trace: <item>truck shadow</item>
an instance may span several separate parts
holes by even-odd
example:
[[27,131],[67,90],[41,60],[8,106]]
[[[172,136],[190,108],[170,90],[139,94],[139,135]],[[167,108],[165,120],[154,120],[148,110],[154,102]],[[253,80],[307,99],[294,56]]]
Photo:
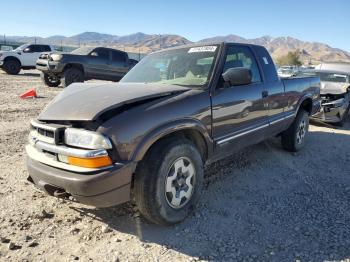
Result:
[[29,73],[23,72],[25,73],[21,73],[16,76],[25,77],[40,77],[40,73]]
[[226,159],[206,167],[206,184],[200,204],[192,215],[182,223],[171,227],[162,227],[148,223],[140,216],[132,204],[127,204],[117,207],[104,209],[84,208],[72,208],[84,215],[106,223],[113,229],[138,238],[145,243],[155,243],[166,247],[164,253],[170,250],[204,259],[217,260],[290,261],[298,259],[302,261],[325,261],[350,259],[350,182],[349,178],[350,168],[349,162],[350,154],[350,123],[346,122],[344,134],[316,131],[312,131],[305,149],[295,154],[286,152],[281,148],[279,139],[275,138],[243,150]]

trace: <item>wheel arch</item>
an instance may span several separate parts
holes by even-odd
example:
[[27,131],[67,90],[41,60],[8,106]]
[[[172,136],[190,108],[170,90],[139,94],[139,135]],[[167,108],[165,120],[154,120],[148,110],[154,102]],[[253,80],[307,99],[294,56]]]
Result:
[[16,57],[14,56],[8,56],[4,58],[4,63],[7,61],[12,61],[10,60],[15,61],[17,61],[21,67],[22,65],[21,61]]
[[85,76],[85,72],[84,67],[82,64],[78,63],[67,63],[64,67],[63,72],[68,69],[72,68],[76,68],[82,71],[82,72]]
[[307,113],[308,111],[309,117],[312,113],[313,103],[311,95],[305,95],[300,99],[298,107],[296,113],[301,109],[305,110]]
[[170,123],[164,125],[155,129],[145,136],[141,141],[134,151],[132,155],[132,160],[137,162],[141,161],[148,152],[153,147],[165,139],[169,139],[173,137],[178,137],[185,138],[193,142],[199,151],[201,155],[204,162],[211,156],[213,147],[213,143],[208,131],[202,123],[196,120],[192,119],[188,119],[184,120],[180,120]]

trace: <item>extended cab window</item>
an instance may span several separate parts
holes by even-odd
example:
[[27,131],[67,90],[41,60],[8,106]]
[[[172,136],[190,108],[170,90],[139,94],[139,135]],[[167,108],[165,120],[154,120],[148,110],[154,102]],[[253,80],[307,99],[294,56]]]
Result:
[[93,56],[100,58],[100,59],[109,60],[109,51],[105,49],[97,49],[92,52]]
[[243,67],[251,70],[252,74],[252,82],[261,82],[261,78],[257,63],[251,51],[248,47],[240,46],[230,46],[228,49],[226,59],[224,66],[223,72],[230,68],[241,67]]
[[125,53],[120,52],[116,51],[112,51],[112,61],[117,62],[124,62],[126,61],[126,57]]

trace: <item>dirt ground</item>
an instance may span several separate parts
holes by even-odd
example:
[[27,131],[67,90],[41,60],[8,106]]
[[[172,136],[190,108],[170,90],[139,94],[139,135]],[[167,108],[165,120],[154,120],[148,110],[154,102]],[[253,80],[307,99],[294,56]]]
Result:
[[[27,139],[29,119],[35,118],[47,103],[63,89],[43,87],[37,71],[31,70],[12,77],[0,71],[0,257],[0,261],[192,261],[200,260],[229,261],[350,261],[350,121],[342,128],[311,125],[305,149],[293,155],[281,149],[279,138],[275,138],[243,150],[229,158],[206,167],[205,187],[199,207],[185,222],[172,227],[161,227],[145,222],[131,204],[105,209],[98,209],[57,199],[37,191],[26,180],[27,176],[24,147]],[[36,88],[40,98],[24,100],[19,99],[19,95],[30,88]]]

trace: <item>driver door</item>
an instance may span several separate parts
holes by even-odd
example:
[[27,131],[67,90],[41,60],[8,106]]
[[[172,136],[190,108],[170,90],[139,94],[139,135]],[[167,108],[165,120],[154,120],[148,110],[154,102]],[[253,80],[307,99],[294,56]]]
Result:
[[264,87],[263,79],[254,55],[249,46],[235,45],[228,45],[225,62],[222,73],[230,68],[243,67],[250,69],[252,73],[252,83],[247,85],[232,86],[221,79],[213,94],[212,101],[212,114],[213,128],[212,132],[215,143],[215,148],[217,152],[230,151],[243,147],[249,144],[253,144],[263,140],[265,136],[265,130],[268,125],[268,111],[264,101],[265,100],[263,91]]
[[95,48],[88,56],[86,68],[86,73],[88,77],[95,78],[99,79],[100,78],[104,79],[109,78],[111,73],[109,69],[110,53],[111,52],[107,49],[103,48]]
[[22,66],[35,66],[36,64],[36,62],[42,52],[42,50],[41,45],[30,45],[24,49],[21,53],[21,60]]

